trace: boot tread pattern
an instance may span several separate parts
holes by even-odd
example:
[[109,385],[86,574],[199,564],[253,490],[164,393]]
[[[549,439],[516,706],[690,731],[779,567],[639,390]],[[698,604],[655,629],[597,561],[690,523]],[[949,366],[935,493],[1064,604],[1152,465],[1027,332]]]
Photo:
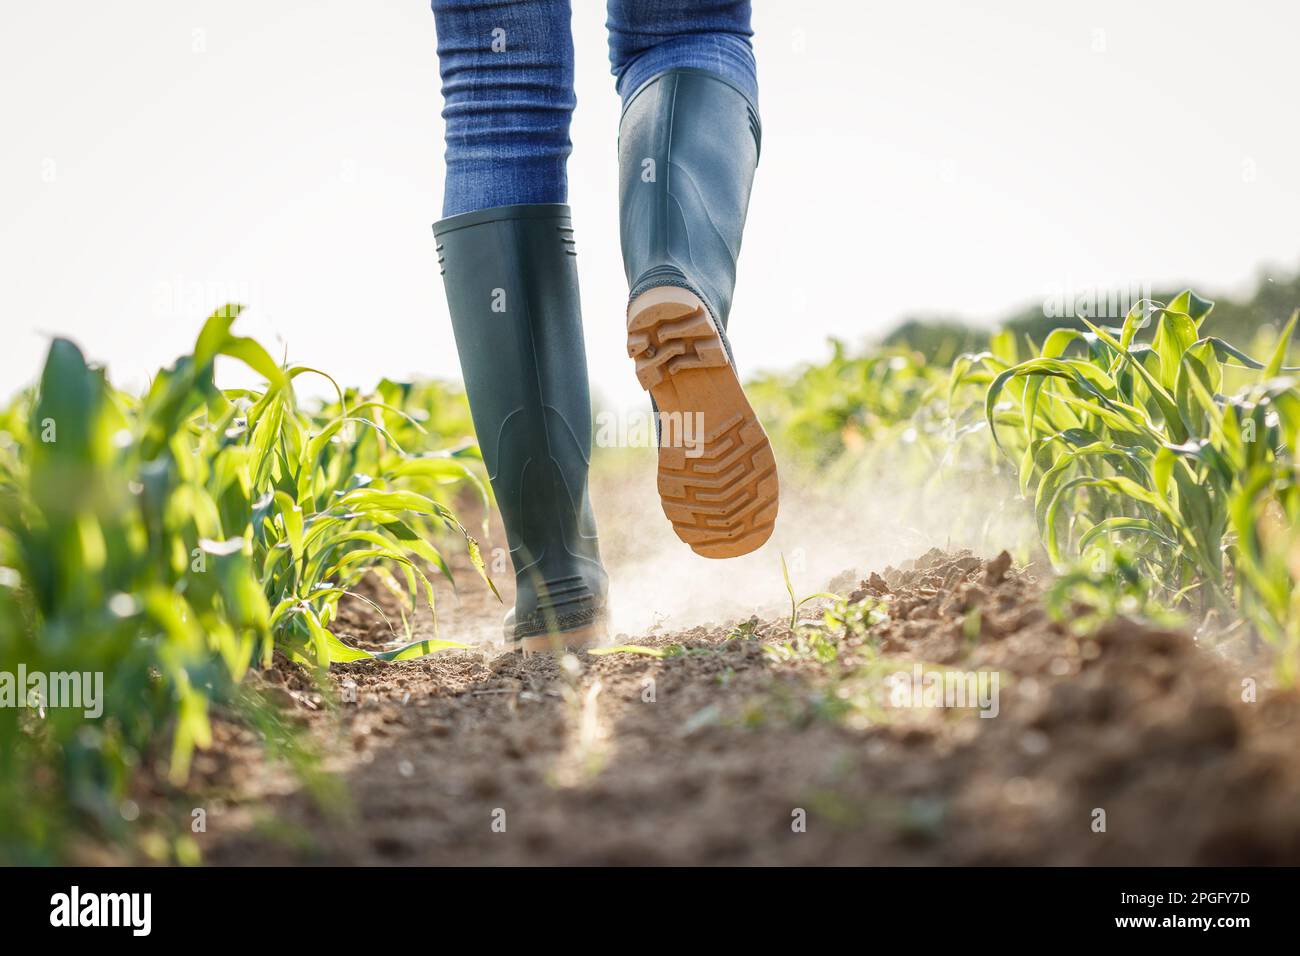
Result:
[[703,303],[690,290],[664,285],[641,294],[629,305],[628,353],[636,362],[638,380],[652,395],[661,413],[703,423],[691,441],[660,447],[658,485],[663,509],[679,538],[704,557],[724,558],[746,554],[760,547],[771,535],[778,510],[779,488],[775,460],[768,438],[748,402]]

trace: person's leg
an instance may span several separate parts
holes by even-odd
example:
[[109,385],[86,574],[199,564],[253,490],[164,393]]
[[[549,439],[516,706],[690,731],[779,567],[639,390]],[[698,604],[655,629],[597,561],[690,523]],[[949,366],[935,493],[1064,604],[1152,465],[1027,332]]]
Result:
[[[664,510],[679,537],[704,557],[730,557],[754,551],[771,536],[778,508],[778,481],[771,446],[741,388],[727,336],[736,268],[761,138],[748,3],[710,0],[607,0],[611,62],[624,103],[619,135],[621,239],[629,291],[628,350],[660,416],[661,430],[658,483]],[[690,448],[677,447],[672,426],[682,435],[704,436]]]
[[474,425],[506,532],[515,573],[515,606],[506,619],[507,639],[525,650],[587,643],[602,637],[607,580],[600,559],[587,489],[591,415],[572,226],[566,199],[565,162],[569,152],[569,118],[574,105],[569,3],[547,0],[509,3],[433,0],[447,121],[447,173],[443,220],[434,226],[437,252]]
[[562,203],[567,201],[567,160],[571,151],[569,127],[575,104],[571,16],[569,0],[432,0],[444,104],[446,172],[443,217],[495,206],[529,203]]
[[751,8],[750,0],[607,0],[607,18],[610,58],[618,92],[625,101],[645,82],[674,68],[698,68],[733,83],[757,107],[758,93],[755,60],[752,47]]

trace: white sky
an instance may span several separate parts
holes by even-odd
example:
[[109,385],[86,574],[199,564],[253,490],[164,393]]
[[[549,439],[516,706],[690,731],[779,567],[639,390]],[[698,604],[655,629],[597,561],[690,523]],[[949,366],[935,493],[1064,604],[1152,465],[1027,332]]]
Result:
[[[885,330],[906,312],[952,312],[985,319],[1062,289],[1192,279],[1210,292],[1241,288],[1263,264],[1300,264],[1300,144],[1295,67],[1300,5],[1294,2],[1136,2],[757,0],[755,18],[764,138],[732,318],[733,342],[743,367],[772,367],[824,354],[828,334],[855,340]],[[385,376],[458,375],[429,229],[441,206],[441,124],[432,14],[419,0],[68,0],[62,3],[6,3],[0,13],[0,289],[4,304],[0,391],[6,395],[35,376],[50,333],[70,335],[128,385],[188,349],[206,310],[230,297],[253,306],[243,329],[353,385]],[[594,386],[606,402],[642,401],[623,347],[625,287],[618,251],[615,168],[618,105],[606,59],[602,1],[575,0],[578,98],[570,179],[579,245],[587,339]]]

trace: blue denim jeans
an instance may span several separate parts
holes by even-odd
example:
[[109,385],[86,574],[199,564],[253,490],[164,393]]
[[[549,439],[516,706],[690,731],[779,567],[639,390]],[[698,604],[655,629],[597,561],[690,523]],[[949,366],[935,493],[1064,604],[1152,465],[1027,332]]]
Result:
[[[446,124],[446,171],[443,216],[516,203],[561,203],[567,201],[567,160],[572,148],[568,130],[575,103],[570,0],[432,0]],[[625,102],[642,84],[673,68],[689,67],[712,72],[740,88],[757,107],[757,87],[749,0],[607,0],[609,53],[617,90]]]

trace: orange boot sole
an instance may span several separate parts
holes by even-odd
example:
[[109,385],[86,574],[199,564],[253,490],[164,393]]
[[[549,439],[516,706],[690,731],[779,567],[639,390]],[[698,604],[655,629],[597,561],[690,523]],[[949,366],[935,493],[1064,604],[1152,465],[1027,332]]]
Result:
[[628,354],[635,360],[638,381],[650,392],[659,411],[661,436],[658,464],[658,487],[663,508],[678,537],[702,557],[727,558],[751,553],[769,539],[778,513],[779,487],[775,460],[769,440],[746,397],[704,303],[688,289],[663,285],[639,295],[628,307]]

